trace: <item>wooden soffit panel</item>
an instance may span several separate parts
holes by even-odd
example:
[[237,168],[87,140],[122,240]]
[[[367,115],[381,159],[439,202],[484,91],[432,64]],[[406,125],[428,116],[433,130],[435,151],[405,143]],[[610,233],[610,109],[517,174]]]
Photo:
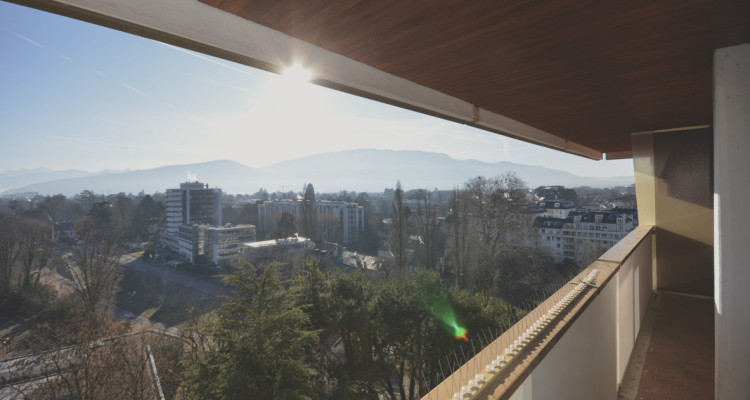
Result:
[[459,99],[478,108],[516,121],[571,142],[605,153],[627,154],[630,150],[630,134],[635,132],[712,124],[712,57],[714,49],[750,41],[750,1],[655,1],[605,2],[561,0],[536,2],[518,1],[500,2],[489,0],[468,1],[262,0],[200,0],[211,6],[393,75]]

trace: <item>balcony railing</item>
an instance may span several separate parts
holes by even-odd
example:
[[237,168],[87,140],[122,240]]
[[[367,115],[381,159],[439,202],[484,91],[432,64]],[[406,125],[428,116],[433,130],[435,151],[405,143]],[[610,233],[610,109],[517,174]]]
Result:
[[572,280],[472,358],[427,394],[423,399],[612,399],[616,397],[644,317],[652,290],[652,226],[639,226]]

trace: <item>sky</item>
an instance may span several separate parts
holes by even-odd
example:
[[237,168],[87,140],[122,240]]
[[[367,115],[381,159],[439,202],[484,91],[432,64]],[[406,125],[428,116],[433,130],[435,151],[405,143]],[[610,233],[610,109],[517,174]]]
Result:
[[228,159],[256,168],[314,154],[361,148],[441,152],[457,159],[473,159],[488,162],[508,161],[557,169],[583,176],[629,176],[633,174],[632,160],[593,161],[462,125],[309,84],[114,30],[0,1],[0,172],[43,167],[55,170],[77,169],[91,171],[136,169]]

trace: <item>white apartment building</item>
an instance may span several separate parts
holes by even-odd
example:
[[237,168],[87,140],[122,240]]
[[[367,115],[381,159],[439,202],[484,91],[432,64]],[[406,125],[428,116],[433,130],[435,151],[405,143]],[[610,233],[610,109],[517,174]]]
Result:
[[[358,241],[360,233],[364,231],[364,208],[358,204],[340,201],[315,201],[313,206],[317,237],[311,239],[332,241],[341,240],[344,244]],[[279,220],[285,211],[295,216],[298,232],[301,228],[304,200],[277,200],[263,203],[258,205],[258,219],[259,223],[258,230],[267,235],[272,235],[276,232]]]
[[534,224],[537,236],[535,243],[538,247],[547,249],[552,257],[558,262],[566,258],[577,260],[586,257],[586,253],[598,248],[609,249],[638,225],[637,211],[630,209],[617,209],[609,211],[569,211],[567,218],[557,218],[545,216],[540,216],[535,219]]

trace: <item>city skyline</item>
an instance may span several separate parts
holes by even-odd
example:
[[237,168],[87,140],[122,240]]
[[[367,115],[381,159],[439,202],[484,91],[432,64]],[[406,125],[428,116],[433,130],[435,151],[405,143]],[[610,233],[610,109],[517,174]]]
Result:
[[472,159],[488,162],[507,161],[558,169],[584,176],[632,176],[632,160],[593,161],[466,126],[308,84],[294,84],[280,76],[169,45],[12,4],[0,2],[0,45],[6,56],[0,66],[0,117],[4,122],[1,134],[3,142],[0,171],[46,167],[55,170],[129,170],[228,159],[256,168],[316,154],[356,149],[416,150],[443,153],[457,159]]

